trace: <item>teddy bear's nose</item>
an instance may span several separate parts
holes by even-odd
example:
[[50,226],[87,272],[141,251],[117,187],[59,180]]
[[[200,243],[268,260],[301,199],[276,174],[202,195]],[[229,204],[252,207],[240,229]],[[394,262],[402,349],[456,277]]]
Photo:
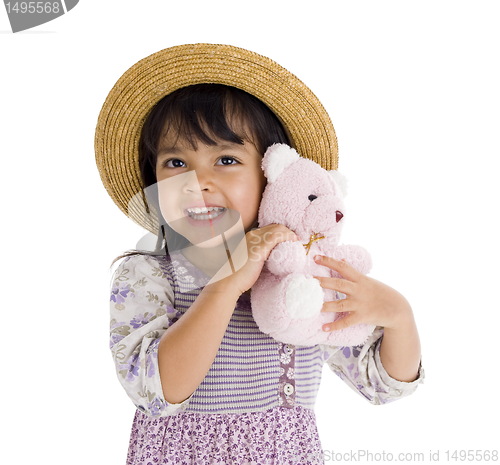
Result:
[[338,211],[336,211],[336,222],[338,223],[343,217],[344,216],[342,212]]
[[311,202],[312,201],[316,199],[318,197],[315,195],[309,195],[308,198]]

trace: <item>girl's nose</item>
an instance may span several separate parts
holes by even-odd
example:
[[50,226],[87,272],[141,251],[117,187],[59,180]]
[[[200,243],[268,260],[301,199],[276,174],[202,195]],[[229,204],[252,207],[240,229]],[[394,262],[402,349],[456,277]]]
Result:
[[211,177],[206,173],[201,170],[193,170],[188,172],[183,188],[184,192],[189,192],[189,193],[205,191],[210,189],[212,184]]

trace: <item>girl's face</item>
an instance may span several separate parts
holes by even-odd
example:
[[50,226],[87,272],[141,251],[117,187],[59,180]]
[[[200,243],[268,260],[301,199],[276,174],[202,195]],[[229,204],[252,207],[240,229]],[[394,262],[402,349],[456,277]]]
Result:
[[220,241],[220,234],[225,233],[228,237],[242,228],[246,232],[256,225],[259,205],[266,183],[266,179],[261,168],[262,156],[253,144],[247,141],[243,144],[217,140],[215,145],[208,145],[198,142],[196,147],[177,138],[167,136],[160,141],[156,165],[156,174],[161,212],[170,227],[194,244],[203,247],[209,247]]

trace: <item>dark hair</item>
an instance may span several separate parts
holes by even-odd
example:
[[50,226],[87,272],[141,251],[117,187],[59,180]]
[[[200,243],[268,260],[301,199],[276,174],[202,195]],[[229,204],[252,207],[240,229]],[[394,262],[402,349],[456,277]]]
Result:
[[[252,95],[240,89],[220,84],[196,84],[179,89],[164,97],[152,108],[143,125],[139,142],[139,163],[143,190],[157,182],[156,175],[157,152],[161,139],[170,133],[186,142],[196,149],[198,142],[213,146],[220,140],[241,144],[247,141],[252,143],[263,156],[266,148],[275,143],[292,144],[284,127],[274,113],[261,101]],[[168,253],[165,229],[167,229],[170,243],[170,236],[176,234],[166,225],[159,228],[158,241],[154,254]],[[147,253],[143,251],[131,251],[122,256],[138,253]],[[155,210],[160,211],[157,204]]]

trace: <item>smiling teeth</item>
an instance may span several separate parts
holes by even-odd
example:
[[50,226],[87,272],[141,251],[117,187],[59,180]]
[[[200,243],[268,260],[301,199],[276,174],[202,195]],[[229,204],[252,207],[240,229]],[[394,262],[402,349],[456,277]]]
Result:
[[192,208],[185,209],[190,217],[197,220],[204,220],[213,219],[220,215],[226,208],[220,207],[196,207]]
[[188,208],[187,211],[189,213],[196,213],[194,214],[207,213],[215,210],[220,211],[221,211],[225,208],[221,207],[197,207],[193,208]]

